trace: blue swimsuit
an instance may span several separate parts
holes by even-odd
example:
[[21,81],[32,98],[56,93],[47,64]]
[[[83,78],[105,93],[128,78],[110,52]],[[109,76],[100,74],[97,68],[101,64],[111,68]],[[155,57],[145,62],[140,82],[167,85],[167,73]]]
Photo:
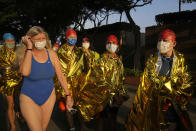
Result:
[[53,78],[55,72],[49,56],[48,50],[47,49],[48,58],[47,62],[43,63],[40,63],[35,60],[33,56],[32,55],[32,59],[31,72],[29,76],[25,77],[24,78],[22,87],[21,92],[23,94],[30,97],[36,104],[41,105],[45,103],[51,94],[53,90],[54,87]]

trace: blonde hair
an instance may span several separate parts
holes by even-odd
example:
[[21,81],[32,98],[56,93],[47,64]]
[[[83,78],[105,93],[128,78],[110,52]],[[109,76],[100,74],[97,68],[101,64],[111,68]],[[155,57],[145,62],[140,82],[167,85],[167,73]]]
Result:
[[[35,36],[39,34],[44,33],[46,37],[46,47],[47,49],[51,49],[52,47],[51,42],[50,44],[48,33],[44,31],[45,30],[41,27],[37,26],[34,26],[30,28],[26,34],[28,36],[34,37]],[[16,58],[15,63],[16,65],[20,65],[20,63],[24,58],[26,48],[27,48],[25,43],[21,40],[20,45],[20,46],[16,48]]]
[[41,33],[44,33],[46,37],[46,48],[48,49],[52,48],[52,46],[49,40],[48,33],[45,32],[44,29],[38,26],[34,26],[30,28],[26,34],[28,36],[34,37],[35,36]]

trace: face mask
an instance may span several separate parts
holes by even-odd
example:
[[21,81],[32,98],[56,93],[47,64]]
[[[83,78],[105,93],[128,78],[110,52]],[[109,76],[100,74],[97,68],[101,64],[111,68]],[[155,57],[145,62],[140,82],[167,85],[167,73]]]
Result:
[[86,49],[88,49],[90,45],[89,42],[83,42],[82,44],[82,48],[83,47]]
[[35,47],[40,50],[45,48],[46,44],[46,41],[42,41],[40,42],[35,42]]
[[6,47],[10,49],[13,49],[15,46],[15,44],[11,43],[6,43]]
[[170,43],[169,42],[159,41],[157,45],[157,49],[159,50],[161,54],[164,54],[168,52],[171,48],[170,47]]
[[69,44],[74,46],[76,44],[77,40],[76,38],[74,39],[68,39],[68,42]]
[[111,53],[115,53],[118,47],[116,46],[118,45],[112,44],[107,44],[106,47],[107,51],[109,51]]
[[53,51],[56,51],[56,49],[57,48],[53,47]]

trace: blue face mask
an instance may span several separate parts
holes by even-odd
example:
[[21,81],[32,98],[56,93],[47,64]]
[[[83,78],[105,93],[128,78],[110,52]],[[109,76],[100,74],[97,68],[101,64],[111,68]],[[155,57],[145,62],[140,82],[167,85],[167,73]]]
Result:
[[68,42],[69,44],[74,46],[76,44],[77,40],[77,38],[73,39],[68,39]]

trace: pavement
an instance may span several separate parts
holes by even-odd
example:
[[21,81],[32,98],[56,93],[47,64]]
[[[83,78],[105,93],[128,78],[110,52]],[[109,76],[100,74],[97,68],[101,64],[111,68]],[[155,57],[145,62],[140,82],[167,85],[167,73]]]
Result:
[[[120,108],[118,112],[116,126],[116,131],[124,131],[124,125],[127,118],[128,113],[132,104],[137,88],[136,86],[127,85],[128,91],[129,99],[125,102],[123,104]],[[69,126],[67,122],[65,112],[61,112],[59,109],[57,103],[59,102],[56,102],[51,119],[48,126],[47,131],[69,131]],[[6,111],[7,104],[6,103],[5,98],[1,93],[0,96],[0,131],[8,131],[9,126]],[[189,114],[192,121],[194,127],[194,131],[196,131],[196,99],[195,97],[191,100],[189,108]],[[21,122],[21,120],[17,119],[16,120],[16,131],[27,131],[29,130],[25,122]],[[98,121],[99,120],[95,119],[88,123],[87,122],[87,127],[91,129],[91,131],[96,131],[98,128]],[[74,115],[74,120],[76,128],[76,131],[80,131],[80,123],[78,118],[77,115]],[[104,126],[103,131],[109,131],[111,130],[108,119],[105,119],[104,122]],[[16,107],[16,111],[17,109],[19,107]],[[17,101],[16,104],[17,106]]]
[[[132,105],[132,103],[134,99],[135,93],[136,95],[137,87],[135,86],[127,85],[128,89],[128,95],[131,97],[127,100],[129,101],[124,102],[122,106],[121,106],[119,111],[118,114],[117,122],[123,124],[125,124],[127,117],[128,111],[129,113],[130,108]],[[190,100],[190,105],[188,107],[188,112],[193,125],[193,131],[196,131],[196,97],[192,97],[191,102]]]

